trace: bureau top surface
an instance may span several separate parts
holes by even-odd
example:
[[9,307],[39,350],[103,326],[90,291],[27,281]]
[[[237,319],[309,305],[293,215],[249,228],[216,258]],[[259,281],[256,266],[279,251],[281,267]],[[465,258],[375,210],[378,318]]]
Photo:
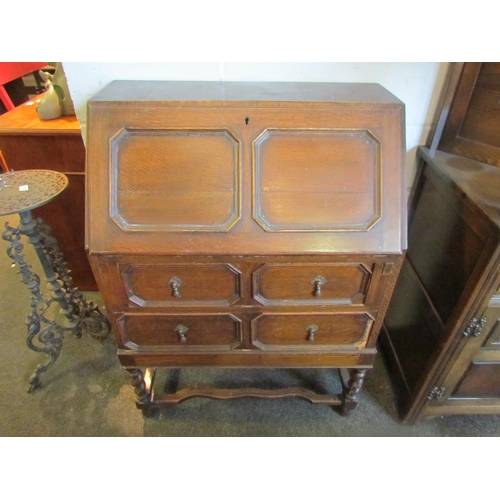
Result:
[[269,104],[287,106],[302,103],[312,104],[339,103],[350,105],[357,103],[366,104],[381,104],[402,106],[402,102],[379,84],[367,83],[326,83],[292,82],[244,82],[144,81],[113,81],[88,101],[91,105],[118,102],[122,105],[127,103],[159,101],[163,104],[183,102],[201,106],[214,105],[223,105],[232,106],[243,103],[247,106],[265,106]]

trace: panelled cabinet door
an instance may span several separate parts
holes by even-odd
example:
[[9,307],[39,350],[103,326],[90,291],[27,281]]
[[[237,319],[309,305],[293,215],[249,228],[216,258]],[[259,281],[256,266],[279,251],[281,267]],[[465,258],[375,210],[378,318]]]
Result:
[[464,346],[444,381],[433,389],[428,397],[431,405],[462,406],[474,405],[489,406],[500,406],[500,295],[494,295],[486,308],[480,308],[475,316],[471,318],[461,332],[463,338]]

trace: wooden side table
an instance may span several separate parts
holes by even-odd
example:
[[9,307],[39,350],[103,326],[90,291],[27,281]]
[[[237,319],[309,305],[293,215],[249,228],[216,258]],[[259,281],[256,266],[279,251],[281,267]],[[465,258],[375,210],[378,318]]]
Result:
[[[32,218],[31,210],[50,202],[67,188],[68,180],[66,176],[58,172],[46,170],[29,170],[18,172],[11,172],[0,175],[0,215],[19,214],[21,222],[16,229],[6,223],[2,238],[10,243],[7,253],[18,267],[23,281],[31,291],[31,311],[27,319],[28,331],[27,344],[30,349],[47,354],[49,359],[39,365],[29,379],[28,392],[34,391],[40,384],[40,374],[48,369],[56,360],[61,352],[64,334],[70,333],[80,337],[83,330],[98,338],[104,338],[111,330],[107,319],[92,302],[87,301],[74,286],[58,241],[51,234],[51,228],[41,220]],[[24,260],[21,236],[25,236],[34,248],[42,266],[50,296],[45,298],[40,289],[40,279]],[[57,304],[61,318],[51,319],[47,314],[53,302]]]
[[0,149],[10,169],[16,171],[36,169],[45,169],[63,173],[69,180],[68,188],[50,204],[35,209],[34,216],[42,218],[52,227],[65,251],[66,256],[72,264],[72,275],[75,286],[84,291],[96,291],[97,287],[85,248],[84,236],[85,175],[85,160],[86,154],[79,123],[76,116],[64,116],[58,119],[44,121],[39,119],[36,110],[38,103],[31,100],[0,116]]

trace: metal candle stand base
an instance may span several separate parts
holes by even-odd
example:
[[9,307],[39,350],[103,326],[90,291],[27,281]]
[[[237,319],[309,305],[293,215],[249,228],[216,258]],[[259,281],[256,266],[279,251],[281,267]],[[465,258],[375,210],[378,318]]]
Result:
[[[111,329],[107,319],[91,301],[87,301],[74,286],[62,252],[56,239],[50,235],[51,228],[40,219],[33,219],[30,211],[20,212],[21,222],[16,229],[6,223],[2,238],[11,243],[6,252],[18,267],[23,281],[31,291],[31,310],[26,321],[28,329],[27,346],[34,351],[48,354],[48,359],[39,365],[29,379],[28,393],[34,391],[40,384],[40,375],[48,369],[57,359],[61,351],[64,335],[69,333],[81,338],[82,330],[99,339],[104,339]],[[26,236],[29,243],[33,245],[42,265],[50,296],[45,298],[40,289],[40,278],[24,260],[23,245],[20,241],[21,236]],[[47,317],[48,310],[55,301],[63,317],[60,321]]]
[[[0,212],[5,214],[19,213],[20,223],[16,229],[7,224],[1,238],[10,243],[7,254],[18,267],[23,281],[28,287],[31,293],[31,309],[26,321],[28,329],[27,346],[34,351],[44,353],[48,356],[44,363],[39,364],[29,379],[28,393],[40,387],[40,375],[47,370],[57,359],[62,349],[64,336],[68,333],[80,338],[83,331],[98,339],[104,339],[110,331],[109,321],[91,301],[87,301],[75,287],[59,244],[51,234],[51,228],[40,219],[33,219],[30,209],[48,202],[60,193],[67,185],[67,180],[60,178],[53,179],[51,174],[66,177],[56,172],[33,170],[10,174],[9,183],[13,181],[12,191],[0,198]],[[34,248],[42,266],[50,296],[44,297],[40,289],[40,278],[25,261],[23,253],[24,247],[20,240],[22,236],[27,237],[28,241]],[[21,196],[15,188],[19,187],[31,189],[30,197]],[[55,303],[57,308],[50,308]]]

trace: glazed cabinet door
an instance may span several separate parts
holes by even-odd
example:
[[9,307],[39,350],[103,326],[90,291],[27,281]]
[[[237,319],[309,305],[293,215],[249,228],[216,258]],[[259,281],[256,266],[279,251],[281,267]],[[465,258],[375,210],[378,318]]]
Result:
[[[443,382],[434,387],[428,397],[431,402],[428,409],[428,413],[433,414],[433,407],[440,407],[445,406],[450,408],[451,412],[456,413],[459,407],[461,413],[487,413],[491,410],[497,412],[500,407],[500,294],[494,294],[486,308],[481,308],[478,314],[474,315],[462,330],[461,334],[465,343],[463,348]],[[446,413],[446,409],[441,408],[440,412]]]

